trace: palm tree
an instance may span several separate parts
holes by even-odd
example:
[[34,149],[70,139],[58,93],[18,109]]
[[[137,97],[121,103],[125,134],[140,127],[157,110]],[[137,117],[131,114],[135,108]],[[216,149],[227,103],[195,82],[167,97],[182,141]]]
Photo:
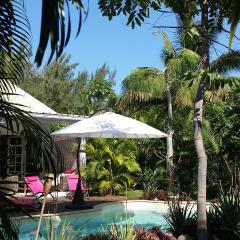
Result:
[[[38,167],[56,173],[57,171],[54,160],[59,158],[59,152],[56,146],[52,140],[47,130],[43,129],[38,121],[32,117],[26,112],[21,110],[16,104],[14,105],[7,101],[9,95],[13,94],[14,88],[24,77],[24,68],[26,65],[26,60],[29,55],[29,49],[31,49],[30,35],[30,26],[26,15],[24,1],[22,0],[2,0],[0,3],[0,90],[0,117],[2,120],[0,123],[1,128],[12,134],[18,134],[23,133],[27,141],[32,143],[33,149],[33,159]],[[71,33],[70,14],[68,20],[67,29],[66,29],[64,9],[67,8],[69,15],[69,4],[67,0],[64,1],[59,0],[55,1],[42,1],[42,19],[39,45],[35,59],[38,66],[41,64],[48,41],[51,41],[51,52],[49,60],[50,62],[55,52],[58,58],[61,54],[68,42]],[[1,204],[0,211],[1,224],[0,229],[0,239],[18,239],[17,229],[13,222],[10,221],[9,216],[10,210],[19,210],[24,211],[24,209],[17,207],[11,202],[4,191],[4,188],[0,188],[0,200]],[[81,25],[82,14],[83,6],[81,0],[73,0],[72,2],[79,10],[80,20],[77,34],[79,33]],[[41,154],[43,156],[41,160],[37,157]]]
[[[192,70],[196,67],[199,61],[199,55],[188,49],[181,49],[180,51],[176,51],[164,32],[163,35],[165,45],[162,57],[166,67],[164,71],[161,71],[157,69],[148,67],[143,68],[139,68],[126,78],[123,80],[123,94],[118,103],[118,107],[122,109],[127,106],[131,106],[136,108],[136,106],[140,107],[147,104],[151,106],[162,103],[166,100],[166,105],[168,114],[167,129],[167,147],[166,166],[167,176],[169,183],[169,188],[170,190],[173,180],[173,132],[174,132],[172,124],[173,120],[172,105],[173,101],[180,101],[185,104],[193,103],[191,99],[189,102],[189,90],[187,95],[186,93],[188,89],[186,84],[181,79],[185,72]],[[185,91],[185,94],[179,95]]]
[[[191,24],[191,27],[182,29],[179,33],[182,38],[179,44],[186,46],[199,54],[202,59],[198,67],[198,71],[191,76],[192,80],[197,80],[197,88],[194,107],[194,138],[195,146],[198,158],[198,239],[207,239],[207,227],[206,204],[206,189],[207,167],[207,157],[203,140],[203,126],[204,128],[203,115],[204,111],[203,104],[205,100],[222,99],[230,92],[231,87],[234,83],[239,82],[239,78],[226,76],[228,73],[234,70],[238,70],[240,66],[240,58],[239,51],[230,51],[220,56],[215,60],[211,62],[210,59],[210,52],[209,50],[212,43],[214,43],[218,32],[215,24],[210,23],[208,13],[208,3],[204,1],[200,1],[201,13],[201,24],[195,23]],[[192,41],[184,41],[184,37],[194,32],[194,36],[192,37]],[[198,44],[192,44],[192,42],[196,43]]]

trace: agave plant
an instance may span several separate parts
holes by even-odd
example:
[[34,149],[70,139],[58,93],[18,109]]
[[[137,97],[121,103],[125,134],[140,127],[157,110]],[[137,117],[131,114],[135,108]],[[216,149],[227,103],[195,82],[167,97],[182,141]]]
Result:
[[111,227],[109,231],[110,239],[115,240],[135,240],[136,238],[134,231],[134,224],[132,223],[127,222],[126,224],[119,224],[121,225],[113,224]]
[[212,203],[211,207],[208,212],[208,222],[211,236],[214,237],[214,236],[221,240],[226,239],[232,240],[239,239],[240,237],[240,194],[237,190],[232,190],[231,192],[225,193],[222,192],[220,197],[220,201],[215,203]]
[[61,227],[59,229],[56,225],[56,223],[50,216],[45,222],[45,226],[46,234],[45,239],[48,240],[71,240],[80,239],[80,229],[76,231],[73,228],[70,224],[68,220],[66,219],[61,223]]
[[178,202],[173,202],[169,203],[169,209],[168,213],[165,214],[164,217],[168,225],[168,231],[172,233],[175,237],[177,237],[183,234],[186,234],[194,238],[196,237],[197,229],[196,213],[193,210],[194,205],[189,203],[183,204],[182,202],[176,201]]

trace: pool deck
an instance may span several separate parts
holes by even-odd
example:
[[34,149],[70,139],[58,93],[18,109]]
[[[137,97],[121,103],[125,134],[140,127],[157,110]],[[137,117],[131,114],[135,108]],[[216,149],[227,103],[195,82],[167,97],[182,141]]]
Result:
[[[137,202],[145,202],[145,201],[154,203],[160,203],[166,205],[167,205],[167,202],[161,201],[150,200],[146,200],[130,197],[132,198],[126,198],[126,196],[116,196],[112,195],[100,196],[86,196],[84,197],[85,201],[86,204],[93,205],[94,209],[90,210],[69,209],[65,207],[68,205],[72,202],[72,198],[66,196],[66,193],[62,192],[58,192],[54,199],[49,195],[48,196],[44,211],[44,214],[48,215],[49,214],[62,214],[67,213],[65,214],[72,213],[81,211],[85,212],[92,211],[96,211],[96,209],[98,209],[97,205],[107,203],[122,202],[128,200],[137,200]],[[37,209],[27,207],[27,211],[33,216],[34,216],[38,217],[41,211],[41,208]],[[13,215],[13,217],[19,217],[20,215],[24,217],[23,215],[16,212]],[[43,203],[43,197],[39,202]],[[191,203],[195,205],[195,202],[191,202]]]
[[[68,205],[72,202],[72,198],[66,197],[66,196],[63,192],[57,196],[57,198],[55,194],[55,201],[52,197],[48,196],[47,201],[45,207],[44,214],[63,213],[70,212],[79,211],[79,209],[70,209],[66,208],[66,205]],[[111,202],[115,202],[127,200],[125,196],[119,196],[107,195],[105,196],[96,196],[84,197],[86,204],[93,205],[93,207],[94,207],[99,204]],[[40,209],[35,209],[31,207],[27,206],[26,209],[31,215],[39,215],[41,211],[41,207]],[[15,213],[12,215],[16,217],[20,214],[15,212]],[[43,203],[43,198],[41,198],[39,202]]]
[[[66,197],[61,196],[60,198],[59,196],[57,202],[52,199],[48,199],[48,200],[45,207],[45,213],[54,213],[55,210],[55,208],[58,213],[66,212],[70,212],[78,210],[79,211],[78,209],[67,209],[66,206],[72,202],[72,199],[70,199]],[[109,195],[105,196],[95,196],[85,197],[85,201],[87,205],[88,204],[95,206],[102,203],[113,202],[121,201],[126,200],[126,197],[122,196],[116,196]],[[36,213],[39,212],[40,214],[40,208]]]

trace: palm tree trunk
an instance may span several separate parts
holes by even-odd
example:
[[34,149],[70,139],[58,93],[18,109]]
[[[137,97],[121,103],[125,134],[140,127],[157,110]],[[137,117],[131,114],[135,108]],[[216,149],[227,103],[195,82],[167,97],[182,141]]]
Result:
[[173,173],[174,169],[173,158],[173,135],[172,120],[173,116],[172,115],[172,102],[171,93],[169,87],[167,87],[166,92],[167,100],[168,118],[168,128],[167,135],[168,133],[167,142],[167,152],[166,167],[168,183],[168,190],[171,191],[173,190]]
[[[206,189],[207,167],[207,158],[203,142],[202,131],[202,124],[203,100],[205,92],[206,86],[205,80],[206,76],[202,75],[201,81],[200,81],[197,92],[195,100],[194,111],[194,136],[195,146],[197,154],[198,160],[198,186],[197,209],[197,240],[207,240],[208,236],[207,229],[207,225],[206,202]],[[202,32],[202,60],[203,68],[207,69],[209,65],[209,48],[208,25],[208,4],[206,0],[201,0],[201,8],[202,14],[201,18]]]

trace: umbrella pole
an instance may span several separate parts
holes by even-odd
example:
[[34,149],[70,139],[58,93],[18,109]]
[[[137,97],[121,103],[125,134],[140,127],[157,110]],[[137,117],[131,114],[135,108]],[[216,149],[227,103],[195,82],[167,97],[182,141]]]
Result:
[[84,201],[84,196],[81,187],[81,179],[80,166],[80,162],[79,155],[80,151],[81,139],[79,138],[77,138],[78,145],[77,150],[77,157],[76,155],[77,163],[77,169],[79,177],[78,180],[76,191],[75,191],[73,200],[71,204],[66,206],[67,208],[72,209],[88,209],[93,207],[92,205],[86,204],[85,199]]
[[76,190],[74,196],[72,203],[72,204],[76,204],[83,205],[85,204],[83,193],[81,187],[81,180],[80,165],[80,161],[79,157],[80,151],[81,140],[79,139],[77,139],[78,143],[77,152],[76,160],[77,158],[77,168],[78,174],[79,176]]

